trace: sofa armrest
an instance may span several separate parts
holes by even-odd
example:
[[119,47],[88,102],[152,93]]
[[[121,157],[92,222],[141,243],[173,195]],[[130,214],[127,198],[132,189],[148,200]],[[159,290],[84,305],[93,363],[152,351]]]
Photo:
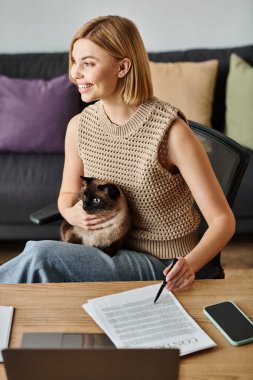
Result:
[[30,215],[30,219],[33,223],[40,224],[44,224],[62,219],[62,217],[58,209],[57,203],[53,203],[35,212]]

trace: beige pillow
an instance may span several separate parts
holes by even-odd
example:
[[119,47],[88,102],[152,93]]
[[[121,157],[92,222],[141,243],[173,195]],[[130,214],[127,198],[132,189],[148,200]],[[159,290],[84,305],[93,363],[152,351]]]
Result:
[[227,135],[241,144],[249,148],[253,149],[253,67],[246,62],[241,57],[234,53],[231,56],[229,73],[227,81],[226,94],[226,128],[225,130]]
[[168,102],[177,107],[185,114],[188,119],[201,123],[208,126],[211,126],[212,105],[218,66],[218,60],[210,60],[202,62],[180,62],[172,63],[150,62],[151,75],[153,83],[154,95],[163,100]]

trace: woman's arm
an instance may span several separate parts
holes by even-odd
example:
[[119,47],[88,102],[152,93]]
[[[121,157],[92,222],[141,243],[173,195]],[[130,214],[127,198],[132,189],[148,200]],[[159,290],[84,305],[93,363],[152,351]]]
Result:
[[62,182],[58,199],[58,206],[59,210],[62,215],[71,225],[80,227],[84,226],[84,213],[83,213],[81,201],[77,203],[75,201],[81,189],[82,185],[80,177],[83,173],[83,165],[82,161],[79,156],[78,152],[77,135],[77,128],[78,122],[80,115],[75,115],[70,121],[67,128],[65,140],[65,157],[63,173]]
[[100,224],[109,219],[115,215],[108,214],[102,218],[92,215],[87,214],[82,207],[82,201],[75,203],[75,200],[81,190],[82,184],[80,177],[84,172],[83,163],[79,155],[78,151],[77,128],[80,115],[75,115],[70,121],[67,128],[65,143],[65,159],[63,173],[62,182],[58,199],[58,208],[63,217],[72,225],[87,229],[98,229]]
[[[194,273],[200,269],[221,251],[233,235],[235,230],[235,218],[216,177],[214,173],[207,155],[201,143],[188,126],[183,120],[177,119],[170,128],[168,138],[168,145],[169,159],[170,163],[178,168],[189,187],[198,206],[208,224],[208,228],[200,241],[194,249],[183,258],[180,258],[178,262],[167,276],[168,285],[168,289],[175,291],[183,289],[188,286],[195,278]],[[164,272],[167,274],[168,270]]]
[[58,208],[64,218],[65,216],[65,210],[68,208],[73,206],[73,199],[75,199],[77,195],[80,191],[82,185],[80,177],[83,173],[83,164],[79,156],[77,148],[77,126],[80,115],[78,114],[71,119],[68,125],[66,133],[65,142],[65,157],[63,173],[62,182],[59,195],[58,202]]

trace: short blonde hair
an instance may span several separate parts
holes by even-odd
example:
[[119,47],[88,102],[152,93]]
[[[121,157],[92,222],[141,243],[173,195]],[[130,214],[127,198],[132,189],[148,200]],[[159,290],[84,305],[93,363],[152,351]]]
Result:
[[128,58],[131,62],[131,68],[124,78],[124,82],[122,90],[122,97],[125,103],[131,105],[137,105],[153,96],[153,89],[148,56],[138,29],[131,20],[118,16],[102,16],[91,20],[83,25],[74,36],[71,42],[69,56],[69,77],[72,82],[77,83],[71,76],[71,68],[73,64],[72,52],[74,43],[79,39],[86,38],[105,50],[112,56],[118,59]]

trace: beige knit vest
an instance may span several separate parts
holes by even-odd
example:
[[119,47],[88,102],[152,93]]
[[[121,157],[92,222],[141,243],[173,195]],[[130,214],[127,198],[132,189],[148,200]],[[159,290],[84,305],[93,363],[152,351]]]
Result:
[[182,116],[178,110],[169,104],[161,101],[154,97],[140,105],[136,112],[126,124],[120,126],[112,123],[106,114],[100,101],[84,109],[81,113],[78,128],[78,142],[79,154],[83,162],[85,176],[105,179],[120,186],[126,196],[130,208],[132,220],[132,227],[125,248],[148,253],[162,259],[186,255],[197,243],[197,235],[196,231],[199,224],[199,216],[193,207],[193,197],[186,183],[180,173],[173,175],[164,168],[158,160],[158,152],[168,129],[174,120]]

